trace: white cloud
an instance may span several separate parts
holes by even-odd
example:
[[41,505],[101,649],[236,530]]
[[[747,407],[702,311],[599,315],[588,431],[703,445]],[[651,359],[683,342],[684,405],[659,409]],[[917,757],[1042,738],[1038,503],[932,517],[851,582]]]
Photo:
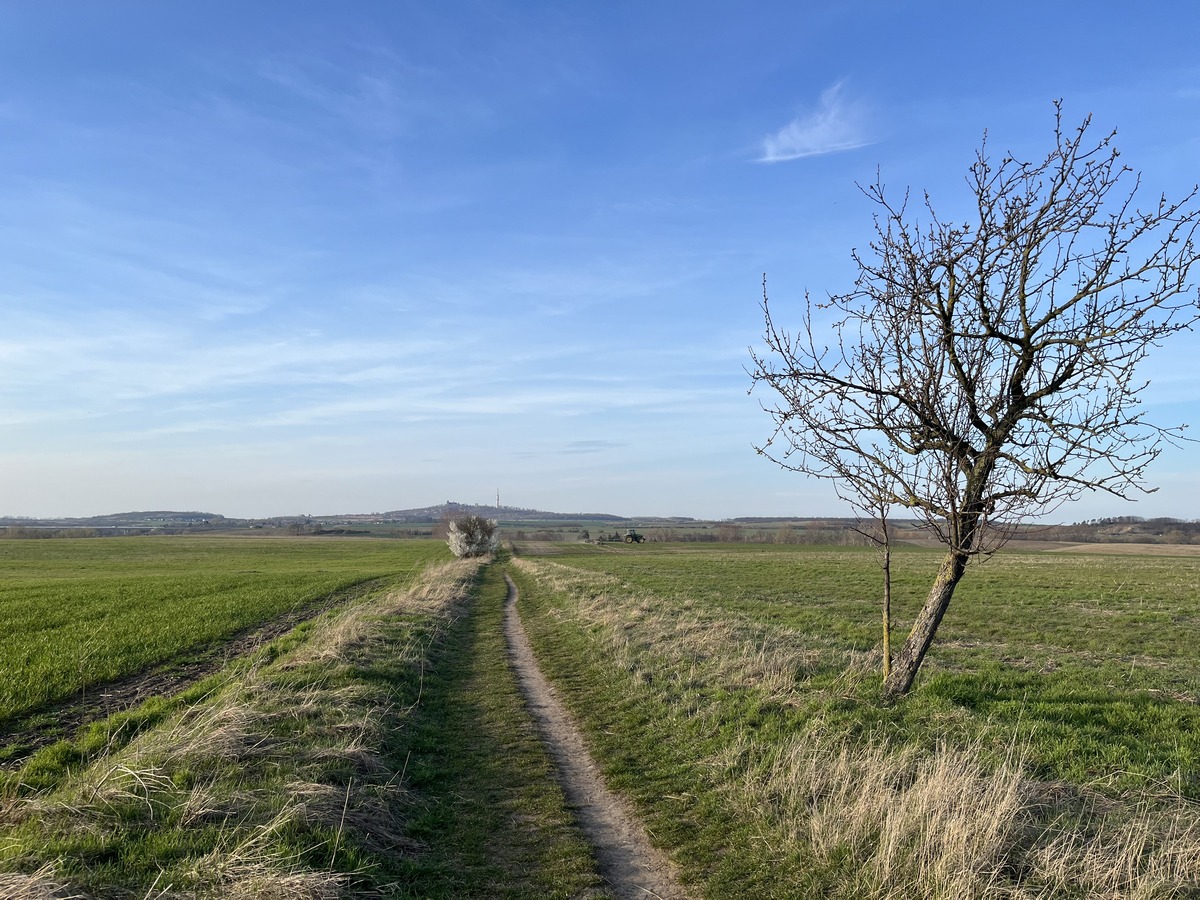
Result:
[[823,92],[816,109],[806,115],[798,116],[780,130],[764,139],[762,155],[758,161],[771,163],[785,161],[855,149],[872,143],[866,136],[865,113],[861,103],[846,98],[843,92],[844,80],[838,82]]

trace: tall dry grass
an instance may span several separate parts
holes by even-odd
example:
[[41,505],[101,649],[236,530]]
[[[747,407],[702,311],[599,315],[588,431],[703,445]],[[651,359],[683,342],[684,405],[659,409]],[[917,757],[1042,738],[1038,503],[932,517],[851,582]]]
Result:
[[995,896],[994,891],[1005,879],[1009,851],[1022,830],[1021,769],[1010,762],[985,772],[974,754],[942,747],[929,754],[910,747],[896,749],[877,745],[856,746],[824,738],[814,729],[776,746],[761,747],[748,737],[737,739],[714,764],[728,773],[723,791],[735,808],[764,834],[781,835],[795,851],[826,865],[843,867],[858,896],[876,898],[942,897],[955,898]]
[[678,687],[732,686],[758,689],[769,697],[784,700],[793,696],[796,681],[842,655],[812,647],[813,641],[784,628],[772,628],[744,619],[716,617],[687,603],[667,603],[649,593],[631,588],[612,576],[543,560],[517,557],[513,563],[556,592],[572,598],[574,614],[592,626],[600,626],[606,653],[636,681],[647,682],[657,677],[668,677]]
[[56,879],[54,866],[48,864],[42,866],[32,873],[0,873],[0,897],[4,900],[85,900],[86,895],[76,892]]
[[996,766],[983,766],[979,747],[939,747],[932,751],[867,743],[858,747],[828,738],[815,727],[779,746],[763,748],[744,736],[713,764],[730,775],[724,791],[743,816],[756,821],[763,834],[784,835],[791,845],[826,864],[836,863],[854,873],[856,893],[865,898],[1022,898],[1067,896],[1144,898],[1194,895],[1200,888],[1200,810],[1182,801],[1142,800],[1119,802],[1082,790],[1056,790],[1027,776],[1016,753]]

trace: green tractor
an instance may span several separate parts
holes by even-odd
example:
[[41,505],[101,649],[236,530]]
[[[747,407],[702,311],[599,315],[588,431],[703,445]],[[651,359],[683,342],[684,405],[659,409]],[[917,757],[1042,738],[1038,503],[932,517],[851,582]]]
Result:
[[632,544],[636,543],[640,544],[646,541],[645,535],[638,533],[635,529],[631,528],[626,531],[623,541],[628,544]]

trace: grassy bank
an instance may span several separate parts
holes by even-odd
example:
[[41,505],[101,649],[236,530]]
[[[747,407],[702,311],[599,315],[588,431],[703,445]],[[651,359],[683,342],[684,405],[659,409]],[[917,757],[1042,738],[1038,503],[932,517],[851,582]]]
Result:
[[[1200,727],[1194,693],[1198,662],[1187,646],[1197,615],[1195,560],[1109,560],[1015,555],[971,573],[946,622],[946,640],[933,654],[928,675],[913,695],[892,707],[877,702],[878,570],[869,551],[745,548],[694,553],[677,549],[581,550],[517,562],[527,625],[540,657],[582,719],[611,778],[636,799],[652,830],[710,896],[975,897],[1078,896],[1191,896],[1200,892],[1200,819],[1195,806]],[[899,616],[911,615],[937,557],[913,552],[901,561]]]

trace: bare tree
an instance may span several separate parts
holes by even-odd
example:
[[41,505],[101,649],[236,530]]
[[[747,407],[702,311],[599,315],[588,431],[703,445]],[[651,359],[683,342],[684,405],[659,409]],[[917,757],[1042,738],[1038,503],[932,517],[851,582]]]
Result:
[[744,538],[743,530],[740,524],[730,522],[720,522],[715,530],[715,537],[718,542],[741,542]]
[[1090,116],[1076,129],[1063,131],[1061,104],[1055,104],[1055,147],[1038,163],[989,159],[986,136],[965,180],[974,198],[969,223],[942,221],[925,194],[921,222],[908,213],[908,193],[898,205],[887,198],[880,179],[862,190],[878,207],[870,252],[851,252],[859,272],[853,291],[806,304],[798,332],[776,326],[764,288],[765,350],[751,350],[754,385],[764,384],[778,395],[765,409],[775,418],[775,432],[759,451],[787,469],[830,479],[861,509],[907,508],[924,520],[948,549],[938,574],[884,685],[888,697],[908,692],[971,557],[997,549],[1017,522],[1049,511],[1089,490],[1125,497],[1152,490],[1143,481],[1147,465],[1183,430],[1147,423],[1140,399],[1148,383],[1138,378],[1137,367],[1160,341],[1197,323],[1200,309],[1189,275],[1196,261],[1197,187],[1177,202],[1158,196],[1145,208],[1135,205],[1141,178],[1119,163],[1112,132],[1097,141],[1089,137]]
[[[882,675],[885,685],[891,673],[892,587],[891,571],[892,539],[888,523],[890,507],[886,497],[876,495],[873,500],[877,505],[869,512],[873,514],[864,525],[861,519],[854,527],[855,531],[867,539],[879,551],[882,576]],[[851,502],[856,504],[867,499],[864,495],[859,494],[854,496]]]

